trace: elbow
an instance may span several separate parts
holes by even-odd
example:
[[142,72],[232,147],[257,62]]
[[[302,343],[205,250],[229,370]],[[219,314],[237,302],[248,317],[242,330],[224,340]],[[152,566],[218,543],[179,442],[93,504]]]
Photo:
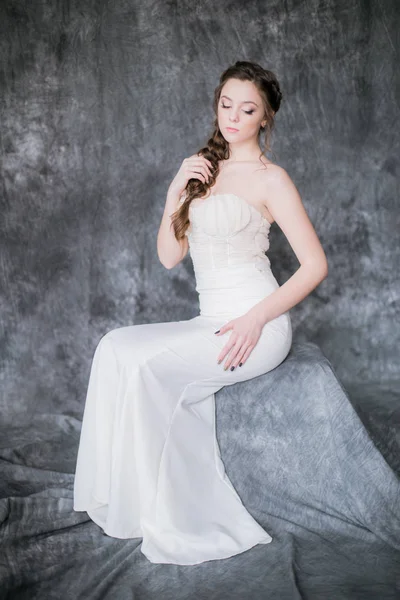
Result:
[[328,275],[329,270],[328,266],[328,262],[326,256],[323,262],[323,267],[322,269],[323,275],[322,279],[326,279]]
[[157,247],[157,252],[158,258],[160,262],[165,268],[169,270],[173,268],[174,267],[176,263],[174,263],[171,261],[166,259],[166,257],[162,258],[162,257]]
[[171,270],[175,265],[176,264],[168,263],[164,262],[160,260],[161,263],[166,269]]
[[173,257],[171,257],[167,260],[161,260],[160,256],[159,255],[159,259],[161,263],[166,269],[170,270],[180,263],[184,258],[186,254],[185,252],[181,252],[181,253]]
[[320,281],[322,281],[327,278],[328,274],[328,263],[326,259],[319,265],[318,270],[320,278]]
[[175,267],[179,263],[181,259],[176,260],[172,261],[163,261],[159,256],[159,259],[161,263],[166,269],[170,270]]
[[320,268],[319,282],[320,283],[327,278],[328,274],[328,264],[326,260]]
[[317,285],[327,278],[328,274],[328,263],[326,257],[325,259],[316,261],[309,262],[304,265],[309,271],[312,275],[313,279],[317,280]]

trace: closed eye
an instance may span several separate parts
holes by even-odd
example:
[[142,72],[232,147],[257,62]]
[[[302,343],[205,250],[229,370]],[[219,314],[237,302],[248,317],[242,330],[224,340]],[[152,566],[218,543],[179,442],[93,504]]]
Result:
[[[244,110],[245,113],[250,115],[254,113],[254,110],[250,110],[248,111]],[[221,107],[224,108],[230,108],[232,107],[226,106],[222,104]]]

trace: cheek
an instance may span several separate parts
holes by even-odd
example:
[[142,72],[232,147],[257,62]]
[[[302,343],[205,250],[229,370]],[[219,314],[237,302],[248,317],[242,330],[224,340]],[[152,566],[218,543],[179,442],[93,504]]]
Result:
[[257,117],[248,120],[247,126],[248,130],[254,133],[254,132],[258,132],[260,127],[260,121],[258,117]]
[[242,120],[241,133],[244,135],[249,135],[255,133],[253,132],[258,130],[258,126],[256,120],[253,120],[247,117],[247,118]]

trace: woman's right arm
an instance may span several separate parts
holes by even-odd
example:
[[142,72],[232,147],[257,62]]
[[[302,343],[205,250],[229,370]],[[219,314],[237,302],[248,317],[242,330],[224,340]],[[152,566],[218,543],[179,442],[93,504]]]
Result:
[[181,192],[170,186],[168,190],[164,212],[159,230],[157,240],[157,250],[159,259],[163,266],[170,269],[183,260],[188,251],[188,241],[186,236],[181,240],[177,240],[174,233],[171,216],[178,209]]
[[169,187],[166,202],[162,219],[157,238],[157,251],[160,262],[168,269],[172,268],[180,262],[186,255],[188,251],[188,241],[186,236],[181,240],[177,240],[173,229],[171,216],[178,208],[179,204],[179,200],[188,183],[189,179],[196,178],[203,182],[208,181],[211,174],[210,168],[213,164],[203,156],[196,154],[188,158],[185,158],[177,174]]

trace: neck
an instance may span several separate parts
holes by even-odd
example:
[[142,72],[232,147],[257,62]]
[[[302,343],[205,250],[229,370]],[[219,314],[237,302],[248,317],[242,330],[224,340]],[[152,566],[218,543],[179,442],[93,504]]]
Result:
[[239,148],[236,144],[229,144],[230,155],[228,159],[224,162],[251,162],[259,160],[261,150],[259,146],[252,143],[246,144],[241,144]]

